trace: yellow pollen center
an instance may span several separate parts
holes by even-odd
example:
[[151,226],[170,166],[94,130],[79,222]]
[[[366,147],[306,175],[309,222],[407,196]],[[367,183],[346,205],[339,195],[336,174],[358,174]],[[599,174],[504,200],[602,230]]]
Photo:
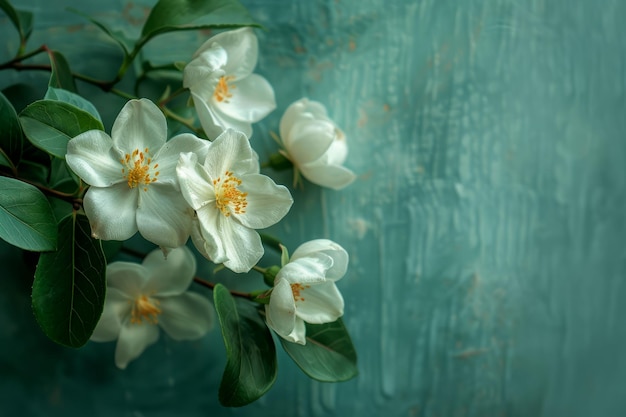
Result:
[[147,192],[147,185],[156,181],[158,176],[160,173],[157,169],[159,165],[156,162],[151,168],[152,159],[146,156],[149,154],[149,149],[146,148],[142,151],[136,149],[130,154],[126,154],[125,157],[120,159],[120,161],[124,167],[122,169],[122,173],[127,182],[129,188],[134,188],[140,185],[144,185],[143,190]]
[[[232,85],[232,81],[236,78],[231,75],[227,76],[221,76],[216,86],[214,91],[214,95],[215,99],[219,102],[223,102],[228,103],[229,101],[228,99],[232,97],[232,91],[237,87],[234,85]],[[229,85],[229,81],[231,84]]]
[[220,177],[213,181],[215,192],[217,208],[221,211],[224,216],[229,217],[232,213],[237,214],[242,214],[246,212],[247,202],[247,197],[248,193],[240,191],[238,187],[243,183],[239,178],[235,177],[231,171],[226,171],[224,178]]
[[132,306],[130,322],[133,324],[142,324],[143,320],[154,325],[158,323],[158,317],[161,313],[161,310],[158,306],[160,301],[151,299],[145,295],[141,295],[132,302]]
[[310,285],[303,285],[299,283],[294,283],[296,284],[291,284],[291,288],[294,298],[295,301],[305,301],[305,298],[300,294],[302,290],[309,288],[310,288]]

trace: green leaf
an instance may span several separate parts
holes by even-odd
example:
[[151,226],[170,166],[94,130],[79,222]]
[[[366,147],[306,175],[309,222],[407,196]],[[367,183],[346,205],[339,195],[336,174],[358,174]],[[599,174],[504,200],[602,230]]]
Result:
[[67,10],[80,16],[88,20],[93,24],[100,29],[114,41],[120,46],[123,51],[125,56],[129,56],[129,49],[132,49],[132,42],[125,36],[123,32],[111,30],[111,29],[101,22],[82,12],[76,9],[69,7]]
[[99,241],[91,238],[89,222],[85,216],[74,213],[61,220],[58,227],[58,251],[41,254],[35,274],[32,293],[32,306],[37,320],[46,335],[55,342],[71,347],[80,347],[88,341],[102,313],[105,298],[106,284],[106,261]]
[[23,136],[21,127],[15,109],[5,95],[0,92],[0,165],[8,166],[12,168],[20,161],[22,150]]
[[160,0],[153,8],[142,30],[140,43],[144,43],[153,37],[160,34],[173,31],[218,28],[233,28],[245,26],[257,26],[245,7],[237,0]]
[[49,82],[49,86],[57,88],[61,88],[75,93],[77,90],[74,78],[71,71],[69,64],[63,55],[57,51],[50,51],[49,56],[52,70]]
[[49,100],[61,101],[72,105],[78,108],[86,111],[91,114],[95,118],[100,121],[102,120],[100,115],[96,108],[92,103],[81,96],[70,91],[50,86],[45,94],[44,99]]
[[275,381],[277,372],[276,353],[271,333],[251,303],[236,302],[226,287],[218,283],[214,289],[214,303],[220,322],[227,355],[227,362],[219,389],[219,400],[222,405],[234,407],[247,405],[264,395],[271,387]]
[[31,104],[20,113],[19,118],[24,133],[33,145],[54,156],[64,159],[69,139],[89,130],[104,130],[102,123],[86,111],[67,103],[53,100],[40,100]]
[[57,241],[57,231],[56,222],[50,204],[44,195],[34,186],[12,178],[0,177],[0,224],[0,237],[9,243],[23,249],[33,251],[50,251],[56,249]]
[[335,322],[324,324],[312,324],[306,323],[306,344],[302,345],[286,341],[280,337],[280,342],[285,350],[306,375],[316,380],[324,382],[336,382],[345,381],[355,377],[358,373],[356,352],[349,335],[341,319]]
[[23,44],[26,41],[32,32],[33,24],[33,14],[30,12],[18,10],[12,7],[12,5],[6,0],[0,0],[0,7],[7,15],[17,30],[21,40]]

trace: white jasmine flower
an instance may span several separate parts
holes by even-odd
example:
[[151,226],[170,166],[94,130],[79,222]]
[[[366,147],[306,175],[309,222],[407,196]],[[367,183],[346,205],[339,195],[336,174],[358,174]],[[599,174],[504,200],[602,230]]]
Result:
[[316,324],[328,323],[333,322],[343,315],[344,301],[334,282],[345,276],[348,263],[348,254],[341,246],[331,240],[319,239],[307,242],[298,247],[288,263],[282,267],[276,276],[269,303],[265,307],[267,325],[280,336],[289,341],[305,345],[305,322]]
[[252,133],[251,124],[260,120],[276,108],[273,89],[266,79],[252,72],[257,63],[258,53],[258,39],[250,27],[220,33],[207,40],[195,53],[192,60],[184,69],[183,82],[184,88],[189,88],[203,129],[210,138],[214,138],[228,127],[242,132],[249,138]]
[[103,313],[91,337],[91,341],[106,342],[116,340],[115,363],[118,368],[123,369],[149,346],[159,339],[159,326],[171,337],[176,340],[192,340],[201,338],[211,329],[213,321],[213,311],[209,301],[198,293],[186,291],[190,285],[196,272],[196,259],[187,247],[183,246],[171,250],[166,259],[160,250],[153,251],[145,258],[142,264],[123,262],[115,262],[107,266],[107,292]]
[[337,190],[345,187],[354,181],[356,177],[353,172],[342,166],[347,156],[348,150],[345,135],[327,115],[325,107],[320,103],[303,98],[291,104],[287,109],[281,119],[279,128],[282,144],[285,150],[280,152],[294,164],[296,180],[299,172],[308,180],[319,185]]
[[100,130],[93,130],[83,133],[69,141],[66,158],[69,167],[90,186],[84,197],[84,210],[90,222],[93,237],[105,240],[126,240],[139,231],[144,238],[163,247],[176,247],[184,244],[189,237],[193,214],[180,193],[175,170],[180,152],[197,152],[202,156],[206,155],[210,142],[202,140],[191,134],[181,134],[166,142],[167,126],[165,117],[154,103],[146,99],[129,101],[120,112],[113,125],[111,136]]
[[219,136],[212,144],[202,166],[198,161],[198,157],[191,153],[181,154],[177,170],[182,193],[189,205],[196,211],[198,222],[192,232],[192,239],[198,250],[206,257],[216,263],[222,263],[234,272],[247,272],[256,264],[263,254],[263,248],[260,237],[254,229],[266,228],[276,223],[284,217],[293,203],[292,197],[286,187],[275,184],[269,177],[259,174],[259,165],[258,158],[251,148],[247,138],[244,134],[229,129]]

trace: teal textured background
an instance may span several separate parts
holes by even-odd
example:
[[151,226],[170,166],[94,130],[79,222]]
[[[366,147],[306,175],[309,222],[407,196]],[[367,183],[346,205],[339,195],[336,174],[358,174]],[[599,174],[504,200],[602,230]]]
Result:
[[[219,407],[216,393],[225,359],[218,330],[196,343],[177,343],[165,338],[122,372],[113,367],[113,344],[89,344],[78,352],[48,343],[36,324],[29,307],[29,274],[18,261],[19,253],[2,242],[0,293],[0,414],[5,415],[44,416],[227,416],[231,415],[306,416],[473,416],[616,417],[626,415],[626,333],[622,319],[626,314],[626,186],[626,39],[624,35],[626,1],[464,0],[323,0],[301,1],[251,0],[244,2],[267,31],[259,31],[261,54],[258,69],[275,87],[279,109],[255,128],[252,144],[263,157],[276,149],[267,132],[275,130],[283,110],[302,95],[323,102],[348,136],[350,153],[347,165],[360,175],[356,183],[338,193],[310,185],[294,192],[295,206],[282,225],[271,230],[294,249],[300,242],[321,236],[338,241],[351,255],[351,268],[339,286],[346,300],[345,319],[359,354],[359,378],[339,385],[311,382],[281,352],[278,381],[268,395],[252,406],[234,410]],[[112,0],[75,5],[70,1],[21,0],[20,7],[34,12],[36,28],[30,46],[46,43],[67,55],[74,70],[104,79],[112,78],[121,57],[92,25],[63,9],[70,4],[135,36],[153,2]],[[188,33],[154,39],[145,54],[155,60],[187,60],[209,33]],[[109,126],[124,102],[80,83],[80,90],[97,104]],[[0,18],[0,61],[6,61],[15,51],[16,36],[4,14]],[[43,95],[47,74],[0,72],[1,89],[19,80],[36,83]],[[279,174],[277,181],[290,184],[290,174]]]

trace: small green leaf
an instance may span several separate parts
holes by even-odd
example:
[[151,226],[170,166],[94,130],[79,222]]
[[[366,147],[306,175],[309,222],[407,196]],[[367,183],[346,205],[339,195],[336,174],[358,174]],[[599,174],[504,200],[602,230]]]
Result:
[[277,369],[275,348],[271,334],[255,308],[251,303],[236,302],[227,289],[221,284],[217,284],[214,290],[214,303],[220,322],[227,355],[227,362],[219,389],[219,400],[222,405],[234,407],[247,405],[264,395],[271,387],[276,379]]
[[20,113],[19,118],[24,133],[34,146],[56,157],[64,158],[67,148],[67,144],[70,139],[86,131],[95,129],[104,130],[102,123],[86,111],[65,102],[50,100],[40,100],[31,104]]
[[33,251],[50,251],[56,249],[57,241],[57,231],[56,222],[50,204],[44,195],[34,186],[12,178],[0,177],[0,216],[0,237],[9,243],[23,249]]
[[[20,161],[22,150],[23,136],[21,127],[15,109],[5,95],[0,92],[0,124],[1,128],[0,133],[0,165],[13,167]],[[8,161],[3,161],[4,157]]]
[[78,10],[70,7],[67,10],[80,16],[88,20],[93,24],[100,29],[114,41],[120,46],[123,51],[125,56],[128,56],[128,52],[132,47],[132,42],[120,31],[115,31],[108,28],[105,24]]
[[280,337],[281,344],[285,350],[306,375],[314,379],[324,382],[336,382],[345,381],[355,377],[358,373],[356,352],[349,335],[341,319],[335,322],[324,324],[312,324],[306,323],[306,344],[302,345],[286,341]]
[[77,90],[74,78],[71,71],[69,64],[63,55],[57,51],[50,51],[49,56],[52,70],[49,82],[49,86],[57,88],[61,88],[75,93]]
[[32,23],[33,19],[33,15],[31,12],[23,11],[13,8],[11,4],[6,0],[0,0],[0,7],[7,15],[17,30],[21,40],[23,44],[26,41],[32,32],[33,25]]
[[70,91],[50,86],[45,94],[44,99],[48,100],[52,100],[64,102],[72,105],[78,108],[86,111],[91,114],[95,118],[100,121],[102,120],[96,108],[92,103],[81,96]]
[[159,34],[173,31],[218,28],[233,28],[245,26],[259,26],[254,21],[245,7],[237,0],[160,0],[153,8],[142,30],[142,43]]
[[90,227],[87,218],[74,212],[60,221],[58,228],[58,251],[41,254],[35,274],[32,293],[32,306],[37,320],[46,335],[55,342],[71,347],[80,347],[88,341],[102,313],[106,288],[106,261],[99,241],[90,237]]

